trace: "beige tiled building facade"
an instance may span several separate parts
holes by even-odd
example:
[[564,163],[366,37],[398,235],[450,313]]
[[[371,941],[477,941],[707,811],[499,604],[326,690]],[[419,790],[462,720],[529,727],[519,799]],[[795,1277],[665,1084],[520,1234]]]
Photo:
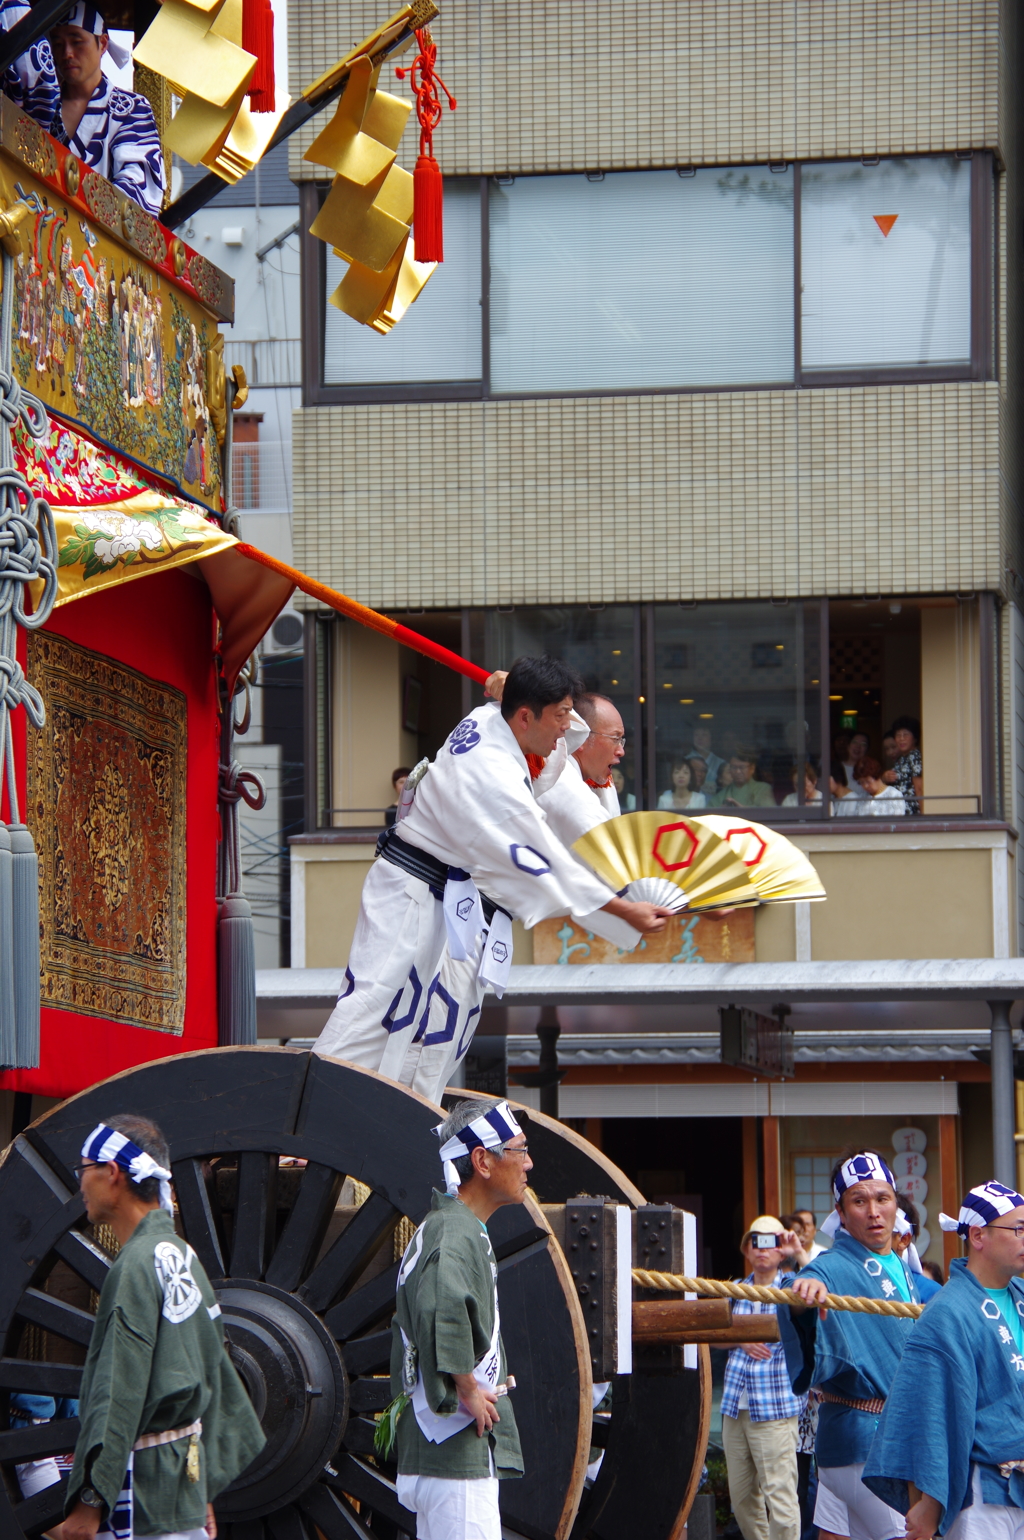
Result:
[[[753,957],[763,960],[1017,956],[1024,925],[1016,833],[1024,807],[1024,467],[1021,462],[1022,151],[1018,99],[1024,54],[1020,17],[1011,0],[634,0],[634,4],[441,0],[439,69],[459,102],[434,140],[446,178],[446,262],[402,325],[387,340],[364,335],[326,302],[344,267],[309,236],[304,239],[304,402],[294,426],[295,550],[298,566],[488,666],[507,666],[516,651],[559,649],[620,706],[627,730],[626,791],[638,807],[671,806],[676,773],[703,725],[724,755],[751,743],[777,820],[812,857],[830,892],[826,906],[757,914]],[[342,966],[392,767],[436,750],[471,694],[439,670],[308,609],[306,834],[293,847],[293,966]],[[943,1202],[985,1154],[962,1119],[987,1072],[964,1048],[964,1062],[916,1051],[917,1073],[936,1087],[906,1102],[941,1142]],[[887,768],[894,762],[889,728],[912,718],[924,771],[898,817],[872,818],[841,797],[831,817],[830,771],[839,760],[857,793],[851,737]],[[375,0],[293,0],[289,21],[293,93],[382,21]],[[793,1205],[796,1160],[818,1159],[830,1138],[823,1119],[772,1116],[761,1167],[777,1174],[760,1199]],[[323,169],[302,158],[312,131],[290,149],[307,227],[326,189]],[[616,1117],[605,1086],[592,1132]],[[798,789],[805,763],[817,778],[820,801]],[[401,156],[411,169],[416,142],[410,129]],[[534,956],[523,932],[516,962]]]

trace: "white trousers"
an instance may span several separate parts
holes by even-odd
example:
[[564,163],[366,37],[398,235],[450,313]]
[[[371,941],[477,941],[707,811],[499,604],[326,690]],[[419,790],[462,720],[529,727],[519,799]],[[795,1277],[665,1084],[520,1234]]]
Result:
[[841,1467],[819,1467],[814,1523],[820,1529],[855,1540],[895,1540],[905,1534],[905,1517],[887,1505],[863,1484],[862,1477],[864,1462]]
[[397,1497],[403,1506],[415,1512],[417,1517],[416,1540],[501,1540],[501,1524],[499,1508],[499,1480],[495,1477],[463,1480],[415,1475],[398,1475],[396,1486]]
[[479,1019],[484,990],[477,978],[480,944],[469,959],[458,963],[450,957],[442,905],[426,883],[379,857],[365,878],[359,914],[350,951],[345,989],[316,1043],[317,1050],[374,1070],[409,1087],[436,1102],[467,1050]]
[[972,1474],[972,1504],[960,1512],[947,1532],[946,1540],[1024,1540],[1024,1511],[1015,1506],[1003,1506],[987,1503],[983,1499],[978,1468],[974,1467]]

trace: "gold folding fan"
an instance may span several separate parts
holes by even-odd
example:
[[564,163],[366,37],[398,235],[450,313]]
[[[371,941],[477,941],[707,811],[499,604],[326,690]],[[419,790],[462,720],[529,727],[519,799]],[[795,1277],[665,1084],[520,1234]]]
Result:
[[571,849],[617,892],[625,888],[625,896],[633,900],[650,902],[674,909],[686,908],[695,911],[757,903],[758,893],[742,860],[718,834],[690,818],[670,813],[633,811],[597,825],[574,843]]
[[817,872],[804,853],[776,829],[739,817],[714,814],[699,814],[694,820],[716,833],[731,847],[744,864],[761,902],[822,901],[827,896]]

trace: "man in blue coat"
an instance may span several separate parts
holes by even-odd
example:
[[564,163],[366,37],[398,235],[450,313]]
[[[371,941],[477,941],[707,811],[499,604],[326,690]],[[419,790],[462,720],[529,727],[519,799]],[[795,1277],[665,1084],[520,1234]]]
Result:
[[895,1378],[864,1471],[864,1483],[885,1502],[907,1514],[907,1540],[930,1540],[935,1533],[959,1540],[1012,1540],[1024,1530],[1024,1287],[1024,1196],[993,1181],[968,1192],[956,1220],[940,1215],[943,1230],[956,1229],[968,1246],[968,1257],[951,1262],[949,1281],[915,1325]]
[[829,1292],[919,1302],[913,1277],[891,1244],[898,1214],[895,1177],[879,1153],[862,1149],[842,1158],[831,1174],[836,1207],[821,1229],[835,1238],[833,1246],[803,1269],[793,1286],[806,1306],[778,1307],[778,1320],[791,1381],[797,1395],[817,1387],[821,1400],[815,1450],[819,1480],[814,1519],[822,1540],[893,1540],[904,1535],[904,1517],[864,1486],[861,1476],[888,1391],[915,1322],[911,1318],[822,1311],[818,1308]]

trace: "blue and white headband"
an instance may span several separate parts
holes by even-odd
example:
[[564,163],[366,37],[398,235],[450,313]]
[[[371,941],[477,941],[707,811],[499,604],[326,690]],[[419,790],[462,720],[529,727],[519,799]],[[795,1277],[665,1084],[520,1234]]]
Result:
[[[444,1173],[448,1194],[456,1193],[461,1184],[461,1179],[453,1163],[456,1159],[469,1155],[474,1148],[496,1149],[521,1134],[522,1130],[515,1118],[507,1101],[502,1101],[489,1108],[446,1141],[440,1148],[439,1155],[444,1164]],[[445,1126],[443,1122],[435,1127],[434,1132],[440,1137]]]
[[941,1212],[939,1216],[939,1225],[943,1232],[956,1232],[965,1240],[971,1227],[986,1227],[1002,1216],[1017,1208],[1024,1208],[1024,1196],[996,1181],[990,1181],[969,1191],[963,1200],[958,1217],[954,1218]]
[[[890,1185],[896,1192],[896,1178],[883,1159],[877,1155],[867,1151],[858,1153],[842,1164],[833,1181],[833,1195],[837,1205],[843,1193],[858,1182],[874,1180],[880,1180]],[[822,1233],[832,1238],[843,1228],[841,1217],[837,1209],[832,1211],[820,1227]],[[896,1229],[903,1233],[899,1220],[902,1216],[898,1214]]]
[[114,1162],[127,1172],[137,1183],[152,1177],[159,1180],[159,1206],[172,1215],[174,1211],[170,1188],[171,1174],[125,1135],[101,1123],[89,1135],[81,1149],[81,1158],[101,1164]]
[[96,36],[108,34],[107,51],[117,68],[122,68],[130,61],[131,53],[109,37],[106,19],[98,9],[82,0],[78,0],[72,10],[56,25],[61,26],[74,26]]

